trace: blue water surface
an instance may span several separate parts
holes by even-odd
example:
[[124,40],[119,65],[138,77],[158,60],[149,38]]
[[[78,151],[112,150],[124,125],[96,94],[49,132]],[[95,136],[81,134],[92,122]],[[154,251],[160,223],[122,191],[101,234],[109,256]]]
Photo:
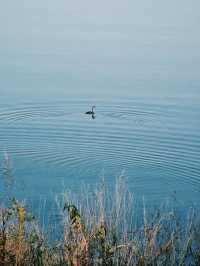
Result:
[[[145,198],[148,203],[153,205],[164,201],[175,194],[183,206],[190,206],[199,202],[200,196],[200,77],[199,72],[200,68],[199,1],[189,2],[185,0],[170,1],[118,1],[114,0],[104,1],[77,0],[72,2],[66,1],[28,1],[20,0],[12,3],[5,1],[0,10],[0,159],[1,166],[0,193],[1,200],[13,195],[36,202],[45,199],[50,202],[56,194],[68,188],[78,193],[83,184],[94,186],[103,176],[111,190],[117,176],[124,174],[128,187],[138,199]],[[84,114],[92,105],[96,105],[96,119]],[[14,185],[14,190],[5,189],[5,175],[11,176],[7,185]]]
[[[123,173],[127,180],[129,188],[140,198],[144,197],[153,204],[164,200],[176,192],[178,198],[185,204],[198,202],[200,194],[200,129],[199,118],[200,106],[198,100],[188,98],[170,98],[142,97],[114,99],[103,99],[97,98],[93,101],[86,99],[51,99],[47,98],[39,101],[24,101],[16,100],[12,103],[4,102],[0,108],[0,138],[1,162],[5,164],[6,159],[10,161],[10,165],[17,187],[16,194],[27,199],[51,198],[55,193],[59,193],[66,189],[79,190],[83,184],[95,185],[104,176],[106,183],[113,185],[117,176]],[[95,102],[96,108],[96,115],[95,119],[85,113]]]

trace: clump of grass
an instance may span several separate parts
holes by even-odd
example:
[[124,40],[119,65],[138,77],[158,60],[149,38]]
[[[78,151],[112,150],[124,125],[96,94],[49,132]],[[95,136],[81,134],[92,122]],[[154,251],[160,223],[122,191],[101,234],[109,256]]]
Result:
[[2,250],[0,258],[0,262],[4,265],[8,264],[12,265],[13,261],[13,258],[15,258],[15,264],[16,266],[21,265],[24,258],[24,255],[26,251],[25,232],[24,228],[25,216],[25,210],[24,206],[13,199],[11,208],[1,208],[0,213],[0,218],[2,225],[1,224],[0,239],[0,250]]
[[78,196],[71,193],[66,193],[60,198],[56,200],[61,217],[60,225],[63,229],[59,240],[53,243],[48,241],[33,216],[28,213],[24,204],[16,200],[12,200],[10,206],[0,208],[0,265],[5,266],[44,266],[48,265],[57,266],[65,265],[70,266],[114,265],[123,266],[128,265],[132,266],[168,265],[173,266],[177,265],[181,266],[186,265],[200,265],[200,222],[195,212],[192,208],[187,217],[183,216],[179,217],[173,208],[158,209],[151,216],[144,200],[143,209],[143,214],[138,214],[138,210],[134,207],[135,205],[133,194],[128,191],[125,180],[122,176],[117,179],[114,191],[108,190],[103,181],[93,192],[87,190],[83,190],[82,195]]
[[1,166],[2,177],[4,182],[4,188],[5,186],[6,191],[9,191],[13,189],[15,182],[15,178],[14,176],[12,162],[10,157],[8,153],[6,151],[4,154],[4,158],[3,162]]

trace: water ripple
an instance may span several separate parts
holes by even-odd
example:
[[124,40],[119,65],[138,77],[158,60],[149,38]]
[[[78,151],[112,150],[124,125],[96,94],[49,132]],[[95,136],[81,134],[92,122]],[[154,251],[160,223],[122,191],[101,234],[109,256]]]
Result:
[[177,185],[191,191],[200,191],[200,126],[198,122],[197,111],[200,111],[198,106],[184,107],[180,104],[153,104],[146,101],[142,102],[111,103],[99,102],[97,106],[97,116],[94,121],[84,114],[89,105],[87,101],[77,102],[34,103],[9,106],[4,105],[0,107],[0,148],[8,151],[16,161],[22,165],[26,161],[34,164],[33,171],[38,167],[51,168],[61,175],[67,180],[75,175],[96,180],[99,172],[104,168],[108,170],[109,174],[115,176],[120,170],[125,170],[130,179],[134,180],[134,186],[153,193],[160,193],[164,191],[166,183],[170,191],[177,190]]

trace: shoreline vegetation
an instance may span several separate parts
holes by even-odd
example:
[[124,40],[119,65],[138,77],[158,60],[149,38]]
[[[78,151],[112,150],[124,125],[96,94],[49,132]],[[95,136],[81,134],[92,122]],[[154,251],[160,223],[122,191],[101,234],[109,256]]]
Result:
[[48,240],[48,234],[42,231],[39,221],[29,212],[25,203],[13,199],[5,206],[2,201],[0,204],[0,265],[3,266],[76,266],[111,265],[122,266],[128,265],[132,266],[177,265],[181,266],[188,265],[200,266],[200,222],[197,211],[192,208],[189,209],[187,214],[181,214],[174,204],[166,204],[152,212],[145,205],[144,200],[140,216],[134,205],[134,195],[127,188],[123,175],[116,180],[114,191],[110,191],[105,185],[103,181],[98,187],[91,192],[86,190],[78,196],[66,191],[61,198],[55,198],[60,219],[57,226],[61,229],[59,238],[53,241]]

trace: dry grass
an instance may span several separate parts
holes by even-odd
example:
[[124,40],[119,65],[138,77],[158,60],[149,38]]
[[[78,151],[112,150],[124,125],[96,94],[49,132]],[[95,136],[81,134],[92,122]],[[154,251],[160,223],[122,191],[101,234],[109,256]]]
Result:
[[133,194],[128,191],[125,181],[123,177],[119,177],[116,183],[114,192],[109,191],[103,182],[93,192],[83,189],[82,194],[78,197],[71,194],[73,193],[66,193],[56,199],[57,207],[61,217],[62,234],[59,241],[49,244],[33,218],[30,214],[27,213],[24,204],[13,199],[10,206],[0,208],[0,265],[5,266],[30,266],[34,265],[43,266],[50,265],[54,266],[63,265],[71,266],[110,265],[150,266],[157,265],[200,265],[200,224],[194,210],[192,208],[186,218],[183,214],[180,219],[173,208],[167,208],[156,210],[152,216],[143,203],[143,214],[136,216],[138,212],[135,207]]

